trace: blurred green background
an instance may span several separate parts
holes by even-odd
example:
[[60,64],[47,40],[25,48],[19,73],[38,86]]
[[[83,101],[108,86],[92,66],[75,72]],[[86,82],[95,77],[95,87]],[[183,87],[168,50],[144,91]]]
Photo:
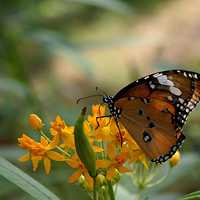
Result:
[[[179,68],[200,72],[200,25],[199,16],[200,0],[165,0],[131,0],[45,0],[41,1],[33,0],[2,1],[0,8],[0,113],[0,155],[8,159],[53,191],[62,199],[88,199],[87,194],[77,185],[71,185],[67,183],[67,178],[73,171],[60,164],[54,165],[52,172],[49,176],[45,176],[41,166],[37,173],[32,173],[31,164],[21,164],[16,160],[24,152],[16,146],[17,138],[23,132],[29,132],[31,136],[35,136],[27,125],[27,118],[29,114],[34,112],[40,115],[47,123],[53,120],[58,113],[69,123],[73,124],[82,106],[76,104],[76,98],[84,96],[94,94],[97,86],[112,95],[122,87],[140,77],[156,71]],[[187,139],[184,148],[180,165],[176,167],[165,183],[149,191],[151,199],[172,200],[179,196],[199,189],[200,183],[200,163],[199,159],[200,143],[200,108],[197,108],[190,116],[184,130]],[[4,179],[0,177],[0,199],[19,200],[32,198]],[[134,189],[124,176],[118,194],[118,199],[125,198],[129,200],[134,198]],[[90,105],[101,101],[97,99],[82,103]]]

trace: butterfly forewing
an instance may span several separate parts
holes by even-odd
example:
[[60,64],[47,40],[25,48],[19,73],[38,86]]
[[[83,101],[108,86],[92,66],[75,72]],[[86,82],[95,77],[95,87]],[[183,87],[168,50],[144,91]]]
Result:
[[134,97],[138,97],[146,99],[158,99],[164,101],[162,102],[167,102],[173,106],[176,111],[174,118],[175,123],[177,130],[181,130],[186,120],[188,115],[193,109],[199,101],[200,93],[200,75],[196,73],[192,72],[177,70],[168,71],[156,73],[145,77],[134,82],[130,84],[117,93],[114,97],[114,102],[117,102],[120,98],[126,97],[130,99]]

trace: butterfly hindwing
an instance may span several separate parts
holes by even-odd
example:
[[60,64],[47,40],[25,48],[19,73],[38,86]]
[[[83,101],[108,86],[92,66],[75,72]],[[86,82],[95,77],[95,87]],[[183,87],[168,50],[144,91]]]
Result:
[[137,143],[149,157],[153,160],[157,162],[162,162],[170,158],[176,151],[180,147],[181,143],[179,138],[184,136],[179,132],[177,133],[175,129],[175,124],[171,122],[175,111],[171,109],[171,112],[163,112],[160,110],[165,109],[171,104],[164,102],[164,103],[160,100],[151,99],[149,102],[145,102],[140,98],[131,99],[127,100],[127,98],[122,98],[116,103],[119,107],[123,105],[123,109],[121,115],[120,122],[124,125],[127,130]]

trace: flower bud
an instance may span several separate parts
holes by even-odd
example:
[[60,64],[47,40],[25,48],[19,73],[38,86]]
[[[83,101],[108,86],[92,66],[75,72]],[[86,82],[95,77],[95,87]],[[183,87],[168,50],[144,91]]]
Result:
[[97,186],[101,186],[100,187],[106,184],[106,177],[104,175],[100,174],[98,174],[96,178],[96,182]]
[[179,151],[175,151],[177,152],[171,157],[173,158],[170,158],[169,163],[171,167],[174,167],[175,166],[180,162],[181,156]]
[[84,176],[82,175],[81,175],[78,180],[80,186],[84,189],[86,189],[86,181]]
[[115,168],[115,175],[116,176],[112,177],[111,183],[112,181],[112,184],[115,184],[119,182],[120,178],[120,171],[119,173],[118,169]]
[[40,131],[42,129],[43,125],[42,120],[35,114],[30,114],[28,120],[31,127],[37,131]]
[[83,126],[85,113],[86,112],[86,108],[84,108],[80,116],[75,125],[74,135],[75,139],[75,144],[77,153],[80,159],[88,171],[88,172],[91,177],[95,177],[96,175],[96,156],[90,143],[86,135],[85,135]]

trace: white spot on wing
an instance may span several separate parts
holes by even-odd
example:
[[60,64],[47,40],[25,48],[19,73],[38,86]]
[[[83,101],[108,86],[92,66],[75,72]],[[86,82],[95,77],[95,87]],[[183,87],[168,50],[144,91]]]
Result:
[[198,79],[198,78],[197,74],[194,74],[194,78],[197,79]]
[[168,79],[166,75],[161,76],[157,77],[158,82],[162,85],[170,86],[174,86],[174,83],[170,80]]
[[180,96],[182,93],[180,89],[175,87],[171,86],[169,89],[171,93],[177,96]]
[[184,103],[184,99],[180,98],[179,97],[179,101],[182,105]]
[[152,76],[156,78],[162,75],[162,73],[157,73]]
[[187,77],[187,73],[185,72],[182,74],[186,77]]

